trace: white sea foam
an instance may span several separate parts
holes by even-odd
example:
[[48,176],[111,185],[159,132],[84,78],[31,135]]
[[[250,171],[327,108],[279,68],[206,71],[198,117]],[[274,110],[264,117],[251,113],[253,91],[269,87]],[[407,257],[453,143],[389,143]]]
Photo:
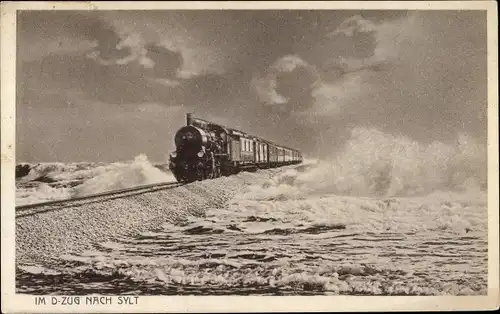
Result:
[[54,163],[22,164],[29,168],[29,172],[16,180],[16,205],[22,205],[52,200],[65,199],[77,196],[82,196],[117,189],[160,182],[176,181],[172,174],[158,169],[148,160],[147,156],[141,154],[132,161],[124,162],[117,162],[109,164],[88,162],[74,163]]
[[146,184],[175,181],[173,175],[165,173],[152,165],[145,155],[139,155],[130,163],[115,163],[108,166],[104,172],[86,181],[75,189],[75,195],[79,196],[125,188]]
[[269,189],[276,189],[279,185],[283,192],[293,193],[294,187],[305,193],[333,193],[342,195],[363,196],[397,196],[420,195],[437,191],[451,191],[464,192],[470,190],[485,190],[487,177],[486,164],[487,153],[486,147],[473,138],[463,134],[459,135],[455,145],[436,142],[426,145],[416,142],[404,137],[389,135],[377,130],[358,127],[352,131],[351,138],[340,152],[333,157],[306,164],[301,171],[294,169],[288,171],[276,178],[277,182],[269,182]]

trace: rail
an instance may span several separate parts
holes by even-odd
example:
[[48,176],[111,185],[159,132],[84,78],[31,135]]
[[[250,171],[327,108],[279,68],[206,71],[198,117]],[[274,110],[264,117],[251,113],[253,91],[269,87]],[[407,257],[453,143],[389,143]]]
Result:
[[50,211],[75,205],[88,203],[113,199],[150,192],[178,187],[184,185],[184,183],[172,182],[164,182],[162,183],[157,183],[138,186],[130,188],[109,191],[88,195],[66,199],[43,202],[17,206],[15,207],[16,213],[16,217],[31,215],[38,213]]

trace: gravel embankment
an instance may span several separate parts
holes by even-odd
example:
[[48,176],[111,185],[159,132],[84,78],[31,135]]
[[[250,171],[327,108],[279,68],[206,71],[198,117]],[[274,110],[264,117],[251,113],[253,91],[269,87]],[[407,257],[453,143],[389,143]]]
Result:
[[168,190],[157,191],[94,203],[82,204],[53,211],[41,213],[35,215],[16,218],[16,263],[21,264],[37,264],[47,262],[65,254],[77,254],[83,251],[92,249],[93,244],[105,242],[114,238],[133,235],[141,232],[158,228],[166,222],[175,222],[189,215],[203,216],[206,208],[221,207],[241,189],[246,185],[263,178],[269,177],[278,170],[273,169],[260,171],[257,173],[244,173],[234,176],[198,182]]

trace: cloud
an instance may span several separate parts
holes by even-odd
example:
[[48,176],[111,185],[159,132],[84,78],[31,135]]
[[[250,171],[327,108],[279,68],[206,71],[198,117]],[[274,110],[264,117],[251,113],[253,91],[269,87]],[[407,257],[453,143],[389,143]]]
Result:
[[376,31],[378,26],[373,22],[364,18],[360,15],[355,15],[348,18],[343,21],[334,31],[327,34],[328,37],[333,37],[342,34],[352,38],[355,32],[371,32]]
[[332,80],[323,80],[322,88],[315,91],[316,101],[310,112],[323,112],[328,105],[338,109],[328,111],[335,120],[351,121],[352,125],[363,125],[372,126],[388,132],[401,132],[419,141],[431,141],[435,139],[454,139],[458,132],[467,131],[477,135],[486,133],[484,125],[480,123],[476,115],[477,111],[484,111],[486,90],[486,78],[485,27],[478,12],[467,14],[452,12],[410,12],[405,16],[382,22],[372,22],[359,17],[348,19],[348,23],[342,23],[331,39],[336,40],[338,36],[349,35],[351,40],[356,40],[356,34],[368,33],[373,37],[375,44],[372,55],[365,58],[334,58],[330,61],[341,65],[343,74]]
[[316,68],[296,55],[286,55],[276,60],[266,71],[266,75],[262,77],[256,76],[252,79],[251,85],[255,90],[261,101],[269,105],[280,105],[288,103],[287,109],[293,103],[301,105],[293,108],[299,111],[299,107],[307,107],[311,99],[304,99],[310,96],[314,85],[319,78]]
[[108,43],[98,45],[96,50],[95,50],[86,55],[103,65],[121,64],[122,65],[135,61],[139,62],[139,59],[145,67],[150,67],[152,64],[150,60],[143,61],[142,59],[148,59],[145,57],[146,51],[143,46],[141,37],[137,34],[130,34],[118,41],[106,42]]
[[[139,29],[112,22],[116,21],[105,12],[80,12],[68,11],[46,12],[26,11],[19,14],[19,42],[20,60],[27,62],[38,62],[43,63],[58,56],[63,56],[73,57],[86,56],[101,66],[117,66],[130,65],[132,70],[136,71],[141,67],[144,76],[165,77],[175,77],[183,65],[183,60],[181,52],[169,49],[161,43],[152,41]],[[53,69],[58,72],[66,69]]]
[[346,19],[333,32],[327,33],[326,37],[335,42],[339,36],[346,36],[353,40],[358,40],[354,37],[361,33],[368,33],[373,39],[375,44],[371,55],[364,58],[358,58],[339,56],[335,56],[327,60],[320,69],[321,73],[321,79],[312,92],[314,103],[306,113],[311,114],[311,112],[320,113],[310,117],[316,120],[318,116],[329,117],[343,116],[346,110],[352,110],[351,106],[362,106],[376,88],[372,84],[372,78],[382,75],[377,72],[390,72],[393,67],[397,67],[403,46],[408,45],[413,41],[420,39],[421,34],[415,26],[416,16],[411,14],[394,20],[378,22],[368,20],[359,15],[355,15]]
[[359,73],[356,75],[349,75],[340,80],[333,83],[329,82],[322,82],[311,92],[314,99],[314,104],[309,111],[304,112],[305,117],[307,120],[307,115],[312,113],[312,111],[317,113],[321,116],[327,117],[338,116],[342,114],[346,106],[351,105],[354,100],[366,96],[366,89],[361,87],[366,83],[364,80],[363,73]]
[[151,62],[154,75],[158,77],[179,77],[179,71],[181,70],[184,61],[181,53],[177,51],[172,50],[159,44],[154,43],[150,43],[145,46],[146,53],[145,57]]
[[[30,51],[20,55],[18,66],[18,98],[21,104],[35,104],[39,106],[58,107],[67,103],[65,94],[78,93],[82,98],[91,99],[103,103],[124,104],[148,102],[162,102],[167,105],[179,97],[170,95],[172,89],[176,88],[181,84],[182,78],[177,78],[183,63],[182,53],[165,48],[161,43],[147,41],[145,36],[131,28],[121,28],[111,23],[99,12],[80,13],[60,11],[42,13],[22,12],[19,21],[19,52]],[[93,45],[74,45],[74,49],[62,49],[58,46],[69,47],[69,43],[89,42]],[[37,51],[31,51],[33,44],[44,48]]]
[[276,80],[268,77],[254,77],[251,82],[251,86],[255,91],[262,102],[267,105],[285,104],[290,100],[283,96],[278,94],[276,90],[277,85]]
[[355,41],[354,34],[368,33],[373,39],[375,45],[372,54],[365,58],[356,58],[337,55],[331,56],[317,67],[307,62],[297,55],[286,55],[278,59],[267,69],[265,77],[256,77],[252,82],[252,86],[256,91],[262,101],[267,104],[283,105],[293,99],[298,101],[287,108],[299,111],[306,108],[319,107],[312,110],[333,115],[337,115],[350,94],[349,90],[353,88],[358,94],[362,93],[356,84],[363,81],[362,76],[368,71],[385,71],[393,65],[398,56],[398,49],[404,39],[412,34],[407,30],[412,28],[412,16],[378,23],[366,19],[359,15],[355,15],[344,20],[334,31],[326,33],[325,36],[334,44],[342,34]]
[[[106,60],[111,58],[120,59],[130,54],[130,51],[125,47],[117,47],[123,40],[121,36],[116,31],[113,26],[108,23],[101,18],[98,12],[89,12],[83,13],[76,11],[20,11],[18,18],[19,23],[18,31],[19,45],[24,48],[20,50],[20,59],[30,61],[44,57],[53,54],[76,54],[87,53],[91,49],[98,51],[100,56]],[[26,46],[32,47],[34,46],[40,49],[27,49]]]
[[[102,52],[98,50],[91,52],[87,56],[95,60],[102,65],[108,66],[111,65],[125,65],[134,62],[143,67],[145,74],[157,77],[168,77],[172,78],[176,77],[181,79],[185,78],[180,75],[184,61],[181,52],[168,48],[160,43],[150,42],[146,43],[139,33],[132,33],[127,35],[116,46],[117,51],[127,50],[128,54],[119,54],[112,58],[105,59],[101,58]],[[107,55],[112,55],[108,50]]]
[[294,71],[295,69],[300,68],[311,68],[312,72],[313,70],[309,64],[303,60],[298,56],[294,55],[287,55],[277,60],[270,68],[279,73],[282,72],[287,72],[289,73]]
[[342,22],[337,29],[327,34],[327,37],[334,41],[338,40],[340,36],[344,35],[354,40],[355,34],[359,34],[366,33],[373,37],[374,45],[374,49],[370,56],[363,58],[356,58],[341,56],[336,56],[327,60],[324,69],[327,70],[336,67],[341,69],[342,74],[362,70],[369,68],[375,71],[385,70],[389,66],[393,65],[401,55],[401,49],[403,45],[411,45],[412,42],[422,39],[422,31],[418,24],[418,14],[414,13],[409,13],[408,15],[393,20],[377,22],[366,19],[359,15],[355,15]]

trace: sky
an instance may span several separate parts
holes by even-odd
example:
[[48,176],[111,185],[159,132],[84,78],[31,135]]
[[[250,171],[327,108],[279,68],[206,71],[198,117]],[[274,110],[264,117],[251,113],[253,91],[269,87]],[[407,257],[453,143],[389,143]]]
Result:
[[18,162],[34,162],[123,161],[145,153],[151,160],[163,162],[173,148],[174,133],[184,124],[186,112],[301,150],[307,156],[323,157],[339,151],[354,127],[370,127],[389,134],[403,135],[418,142],[456,141],[459,133],[465,133],[485,142],[487,126],[487,80],[486,13],[479,11],[424,11],[280,10],[163,11],[26,11],[18,13],[17,53],[16,152]]

